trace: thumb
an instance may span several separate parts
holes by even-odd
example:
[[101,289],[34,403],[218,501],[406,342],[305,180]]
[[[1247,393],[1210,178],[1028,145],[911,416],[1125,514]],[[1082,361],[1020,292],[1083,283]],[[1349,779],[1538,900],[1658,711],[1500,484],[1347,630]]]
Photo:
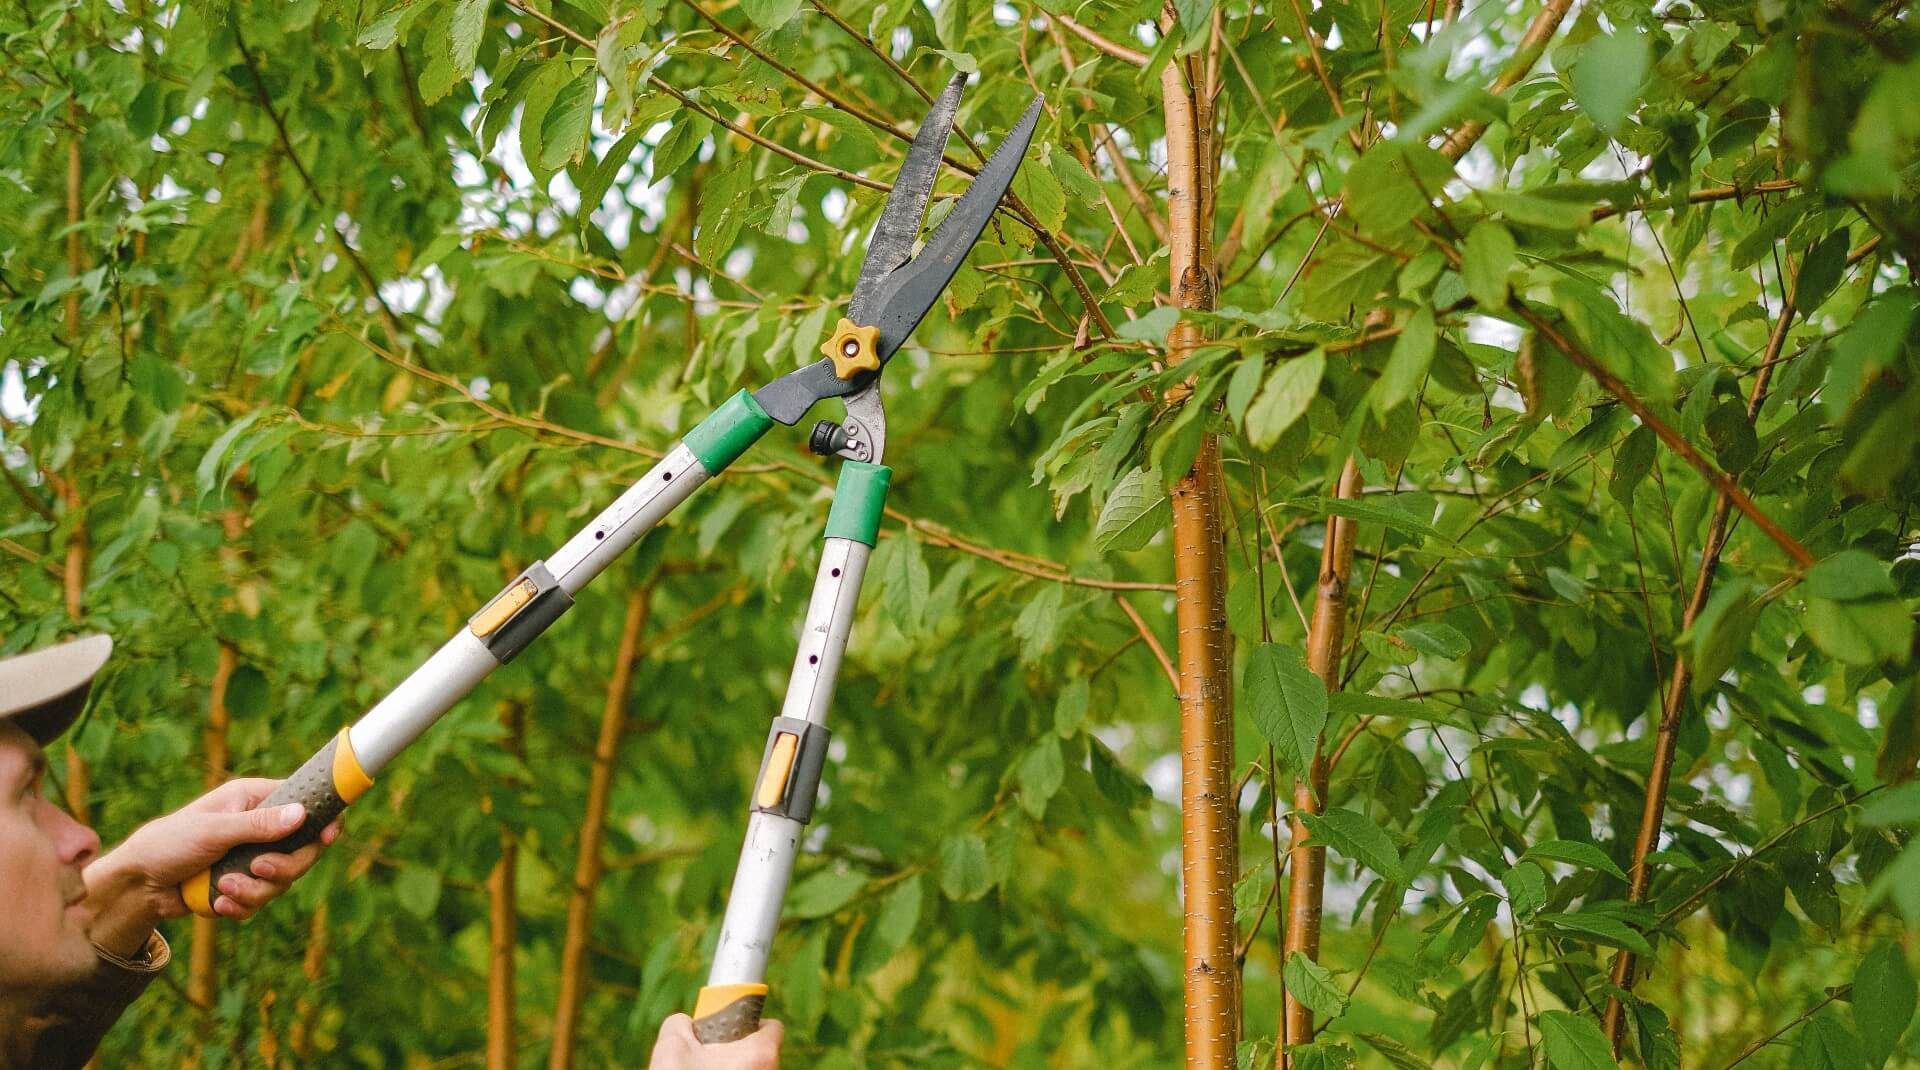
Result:
[[239,844],[272,842],[291,834],[300,826],[305,816],[305,807],[299,803],[289,803],[280,806],[228,813],[210,813],[202,817],[202,835],[214,847],[223,851]]

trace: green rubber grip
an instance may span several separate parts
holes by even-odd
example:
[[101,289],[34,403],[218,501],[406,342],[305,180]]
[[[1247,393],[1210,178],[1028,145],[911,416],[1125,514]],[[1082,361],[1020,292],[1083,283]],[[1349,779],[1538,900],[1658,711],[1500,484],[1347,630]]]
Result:
[[723,1044],[743,1039],[758,1032],[768,990],[764,984],[706,986],[701,990],[696,1006],[693,1027],[697,1039],[703,1044]]
[[773,420],[747,390],[742,389],[724,403],[685,436],[683,441],[709,475],[718,474],[752,446],[773,425]]
[[219,880],[229,873],[250,874],[253,861],[266,853],[291,853],[316,841],[327,826],[372,783],[354,753],[346,730],[342,730],[263,800],[256,810],[298,802],[306,808],[303,823],[286,837],[270,843],[246,844],[234,848],[205,872],[190,879],[181,886],[182,899],[192,912],[203,917],[218,917],[212,906],[219,895]]
[[884,510],[892,470],[886,466],[848,460],[841,469],[826,527],[826,537],[848,539],[874,547]]

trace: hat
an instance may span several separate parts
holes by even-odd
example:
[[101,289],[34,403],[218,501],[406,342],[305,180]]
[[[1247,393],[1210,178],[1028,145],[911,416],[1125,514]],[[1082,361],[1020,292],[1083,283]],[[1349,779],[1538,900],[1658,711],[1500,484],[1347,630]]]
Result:
[[95,633],[47,648],[0,659],[0,718],[9,718],[43,746],[65,731],[83,711],[94,677],[104,665],[112,651],[111,636]]

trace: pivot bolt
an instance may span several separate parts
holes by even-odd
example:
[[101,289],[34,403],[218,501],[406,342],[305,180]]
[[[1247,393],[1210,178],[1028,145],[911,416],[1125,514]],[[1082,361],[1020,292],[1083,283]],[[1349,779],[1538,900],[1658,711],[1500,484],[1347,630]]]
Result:
[[849,441],[849,435],[843,426],[832,421],[823,420],[816,423],[813,428],[808,443],[810,451],[821,456],[833,456],[846,447]]

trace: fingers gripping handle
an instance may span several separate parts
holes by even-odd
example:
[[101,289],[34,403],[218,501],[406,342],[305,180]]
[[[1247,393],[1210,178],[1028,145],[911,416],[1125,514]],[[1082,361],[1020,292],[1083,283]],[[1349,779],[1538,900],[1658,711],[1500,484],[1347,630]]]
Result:
[[205,872],[189,879],[181,888],[182,899],[193,913],[205,917],[217,917],[212,905],[217,898],[220,879],[228,873],[248,873],[255,858],[268,853],[289,853],[317,840],[323,830],[372,784],[353,750],[347,729],[342,730],[256,807],[267,808],[296,802],[305,806],[305,817],[300,827],[277,842],[237,846]]
[[693,1029],[701,1044],[719,1044],[744,1039],[758,1031],[769,988],[764,983],[738,983],[704,986],[699,993],[694,1014]]

